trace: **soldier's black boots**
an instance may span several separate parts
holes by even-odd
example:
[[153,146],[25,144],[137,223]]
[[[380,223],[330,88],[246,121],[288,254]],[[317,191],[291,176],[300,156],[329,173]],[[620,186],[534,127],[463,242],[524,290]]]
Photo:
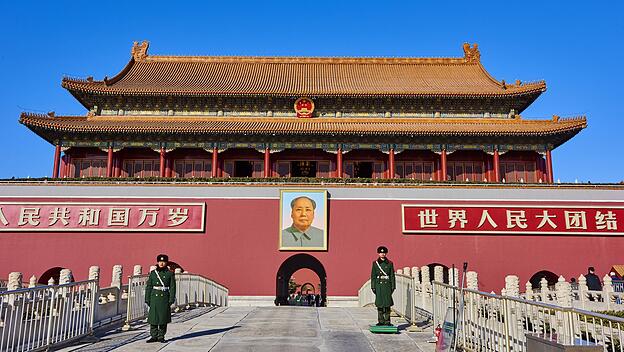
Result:
[[158,342],[163,343],[167,342],[166,341],[164,337],[159,337],[158,340]]
[[158,339],[154,337],[152,337],[145,342],[147,343],[153,343],[158,341]]

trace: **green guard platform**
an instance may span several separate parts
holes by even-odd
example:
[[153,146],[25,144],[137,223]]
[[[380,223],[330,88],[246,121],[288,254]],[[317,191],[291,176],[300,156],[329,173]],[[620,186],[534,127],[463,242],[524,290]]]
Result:
[[371,333],[377,333],[394,334],[398,333],[398,328],[395,326],[383,326],[371,325],[369,329]]

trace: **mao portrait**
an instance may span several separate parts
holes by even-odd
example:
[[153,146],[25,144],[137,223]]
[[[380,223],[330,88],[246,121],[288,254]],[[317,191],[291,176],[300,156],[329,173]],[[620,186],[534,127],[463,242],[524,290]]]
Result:
[[327,250],[327,192],[324,190],[282,190],[280,196],[280,227],[279,250]]

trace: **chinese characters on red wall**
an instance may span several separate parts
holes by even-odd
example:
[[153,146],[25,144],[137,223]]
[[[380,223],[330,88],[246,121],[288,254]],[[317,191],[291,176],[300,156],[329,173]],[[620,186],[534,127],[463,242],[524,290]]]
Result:
[[403,226],[403,233],[435,233],[528,234],[597,235],[624,235],[624,207],[618,206],[564,205],[542,206],[538,205],[496,204],[437,204],[433,205],[421,204],[403,204],[402,208]]
[[203,232],[205,220],[205,203],[115,203],[107,202],[103,203],[93,202],[86,203],[72,202],[7,202],[0,204],[0,231],[101,231],[113,232],[136,231],[148,232],[152,231],[163,232]]

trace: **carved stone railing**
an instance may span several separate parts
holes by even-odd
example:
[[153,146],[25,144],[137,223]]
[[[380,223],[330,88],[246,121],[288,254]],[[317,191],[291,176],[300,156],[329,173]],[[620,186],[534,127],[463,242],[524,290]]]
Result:
[[[144,300],[146,275],[141,275],[141,265],[135,265],[127,286],[122,283],[122,265],[115,265],[113,269],[111,284],[107,287],[100,287],[100,269],[96,266],[89,267],[89,281],[73,282],[72,270],[66,269],[61,270],[58,286],[53,277],[48,281],[48,285],[37,285],[37,278],[32,275],[27,286],[22,281],[22,273],[11,272],[7,281],[5,291],[0,291],[0,351],[28,351],[55,348],[59,345],[70,343],[92,333],[95,328],[122,321],[129,323],[146,317],[147,312]],[[176,275],[177,288],[176,299],[176,311],[202,305],[226,306],[228,302],[228,290],[223,286],[199,275],[179,272]]]
[[[621,341],[624,337],[624,319],[616,317],[574,308],[568,296],[560,294],[556,299],[557,305],[529,299],[524,297],[500,295],[469,289],[462,289],[438,282],[433,282],[433,302],[434,324],[441,325],[449,308],[453,306],[457,309],[457,327],[456,342],[463,350],[474,351],[527,351],[527,334],[564,345],[585,346],[601,346],[604,351],[622,351]],[[566,288],[559,287],[560,292]]]

